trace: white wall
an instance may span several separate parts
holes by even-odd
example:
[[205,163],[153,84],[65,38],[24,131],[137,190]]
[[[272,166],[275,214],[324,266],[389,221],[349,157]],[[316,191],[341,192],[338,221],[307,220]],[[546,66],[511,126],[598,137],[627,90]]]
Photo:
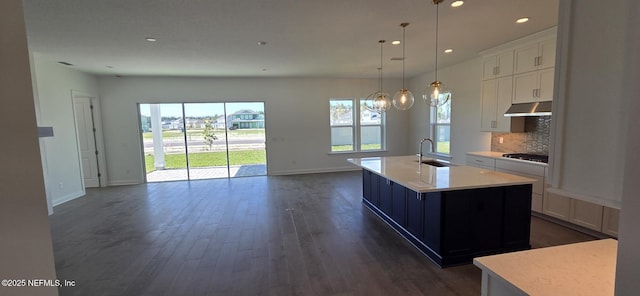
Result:
[[[0,148],[0,162],[2,166],[0,173],[0,279],[40,279],[55,280],[56,276],[50,230],[47,212],[44,182],[40,157],[34,102],[23,10],[21,0],[5,0],[0,2],[0,78],[0,133],[2,137]],[[0,295],[59,295],[55,287],[0,287]]]
[[561,20],[558,27],[559,43],[558,62],[553,114],[550,159],[552,178],[552,191],[557,194],[578,198],[616,208],[620,208],[624,155],[624,135],[620,132],[624,124],[621,119],[623,114],[621,93],[624,59],[624,18],[625,10],[621,0],[610,3],[594,1],[566,1],[561,3]]
[[626,140],[624,147],[626,151],[624,162],[624,175],[622,191],[622,207],[620,221],[620,229],[617,268],[616,273],[616,295],[636,295],[640,289],[640,238],[637,228],[640,223],[640,184],[640,148],[640,135],[638,128],[637,120],[640,116],[640,73],[640,20],[637,16],[640,9],[640,3],[636,0],[627,0],[625,4],[626,15],[624,28],[627,30],[624,57],[625,65],[622,77],[623,82],[621,92],[623,100],[622,105],[623,112],[621,118],[624,122],[621,134]]
[[35,71],[33,75],[35,89],[37,93],[36,100],[38,126],[53,126],[54,137],[41,138],[41,144],[43,164],[48,197],[54,206],[81,196],[85,193],[79,157],[71,92],[78,91],[97,96],[97,79],[92,75],[86,74],[59,64],[35,53],[32,60]]
[[[192,78],[152,77],[98,77],[101,102],[109,184],[113,185],[142,183],[143,179],[143,165],[138,127],[137,103],[252,101],[265,101],[268,173],[273,175],[346,170],[355,168],[346,162],[346,158],[373,154],[330,154],[329,98],[344,98],[365,97],[377,89],[377,79],[330,79],[308,78]],[[388,138],[388,152],[382,155],[398,155],[407,153],[407,135],[403,132],[408,126],[408,115],[392,109],[388,114],[387,124]],[[384,81],[387,89],[401,88],[401,83],[397,80]]]
[[[452,90],[451,140],[451,149],[452,163],[465,164],[465,153],[472,151],[490,151],[491,133],[480,131],[481,113],[480,87],[481,77],[481,58],[475,58],[446,68],[438,69],[438,79]],[[419,140],[430,136],[429,125],[429,110],[422,97],[425,89],[435,78],[433,71],[410,79],[409,88],[417,98],[416,103],[410,112],[409,147],[411,153],[417,153]]]

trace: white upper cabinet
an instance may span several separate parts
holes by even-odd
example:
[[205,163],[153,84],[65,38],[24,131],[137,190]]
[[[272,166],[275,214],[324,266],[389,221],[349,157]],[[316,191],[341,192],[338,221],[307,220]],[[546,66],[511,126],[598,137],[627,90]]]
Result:
[[548,68],[543,70],[528,72],[527,73],[514,75],[513,98],[513,103],[537,102],[544,101],[551,101],[553,98],[554,76],[554,68]]
[[505,117],[504,114],[512,103],[513,76],[499,78],[482,81],[481,88],[481,98],[482,102],[481,119],[481,131],[504,132],[524,132],[524,118],[520,117]]
[[524,46],[515,49],[514,54],[515,58],[514,73],[517,74],[554,67],[555,63],[555,49],[556,45],[555,36],[552,38],[548,38],[541,41]]
[[483,57],[482,63],[483,69],[483,80],[491,79],[496,78],[507,76],[513,74],[514,56],[514,50],[510,50],[505,52],[489,56]]

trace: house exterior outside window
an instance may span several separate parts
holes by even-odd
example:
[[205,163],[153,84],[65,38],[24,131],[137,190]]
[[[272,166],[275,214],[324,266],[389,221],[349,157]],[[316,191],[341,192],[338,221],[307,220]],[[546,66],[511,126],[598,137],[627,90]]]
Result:
[[330,99],[330,112],[331,144],[331,152],[379,151],[385,149],[384,140],[384,116],[382,114],[368,110],[364,105],[364,99]]
[[433,139],[435,143],[436,153],[450,155],[450,135],[451,127],[450,123],[451,117],[451,99],[449,99],[448,102],[440,106],[431,108],[431,134]]
[[246,109],[244,110],[240,110],[232,114],[227,117],[227,125],[232,129],[259,129],[264,128],[264,114],[251,110]]

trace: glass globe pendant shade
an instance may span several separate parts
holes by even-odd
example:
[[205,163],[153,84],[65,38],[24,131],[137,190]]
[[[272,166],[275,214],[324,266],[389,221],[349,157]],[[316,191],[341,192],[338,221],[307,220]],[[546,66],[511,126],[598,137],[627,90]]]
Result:
[[436,80],[436,81],[432,82],[429,86],[425,91],[423,98],[427,104],[436,107],[441,106],[447,103],[451,96],[451,92],[442,82]]
[[372,111],[376,111],[374,105],[374,101],[376,97],[378,92],[374,92],[374,93],[369,94],[364,101],[364,108],[367,110]]
[[414,95],[408,90],[403,88],[394,94],[394,96],[392,102],[395,108],[399,110],[408,110],[413,106],[415,99],[414,100]]
[[373,105],[373,109],[376,111],[380,112],[384,112],[390,109],[391,105],[391,101],[390,96],[388,93],[382,92],[378,92],[374,94]]

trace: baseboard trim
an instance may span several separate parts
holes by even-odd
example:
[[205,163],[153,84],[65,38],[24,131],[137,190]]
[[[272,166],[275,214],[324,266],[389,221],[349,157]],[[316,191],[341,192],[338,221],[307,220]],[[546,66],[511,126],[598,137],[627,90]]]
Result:
[[337,172],[354,171],[358,171],[362,169],[357,167],[351,166],[346,167],[331,168],[323,169],[313,169],[295,170],[273,171],[268,174],[273,176],[290,175],[304,174],[325,173]]
[[141,184],[139,180],[111,180],[108,182],[108,186],[117,186],[132,185],[136,185]]
[[52,199],[52,207],[54,207],[70,201],[76,199],[85,195],[87,193],[83,190],[78,192],[77,192],[60,197],[56,199]]
[[543,219],[576,231],[595,237],[599,239],[611,238],[618,239],[614,237],[601,232],[595,231],[560,219],[540,213],[536,212],[532,212],[532,216]]

